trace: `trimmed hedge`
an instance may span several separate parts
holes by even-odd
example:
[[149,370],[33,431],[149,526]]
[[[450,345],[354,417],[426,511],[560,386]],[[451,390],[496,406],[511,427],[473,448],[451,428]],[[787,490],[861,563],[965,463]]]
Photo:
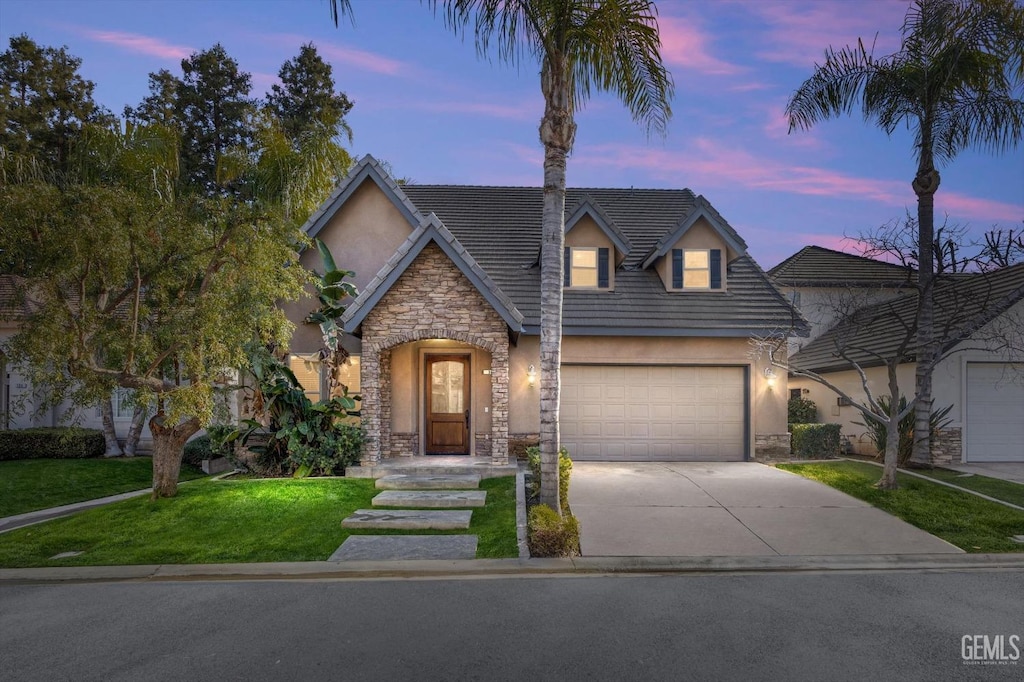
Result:
[[86,458],[103,456],[105,449],[105,441],[101,430],[73,427],[40,427],[14,430],[0,430],[0,460],[30,459],[37,458]]
[[838,457],[840,453],[840,437],[841,425],[834,423],[824,424],[794,424],[790,425],[792,435],[791,442],[791,452],[798,457],[818,459]]
[[792,398],[788,401],[788,423],[793,424],[805,424],[817,422],[817,408],[815,403],[811,400],[800,397]]

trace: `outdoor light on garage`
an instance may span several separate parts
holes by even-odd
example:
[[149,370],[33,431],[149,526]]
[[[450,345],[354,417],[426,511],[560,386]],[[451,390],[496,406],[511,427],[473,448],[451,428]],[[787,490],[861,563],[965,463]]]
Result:
[[527,371],[527,376],[530,388],[535,385],[536,377],[536,369],[534,365],[530,364]]
[[774,388],[776,381],[776,374],[774,368],[770,367],[766,367],[764,371],[764,375],[767,382],[767,385],[770,390]]

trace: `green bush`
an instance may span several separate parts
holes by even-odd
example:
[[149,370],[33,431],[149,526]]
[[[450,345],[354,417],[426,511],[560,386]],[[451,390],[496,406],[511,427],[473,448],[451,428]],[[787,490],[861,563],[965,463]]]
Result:
[[289,447],[288,459],[294,466],[294,477],[304,477],[312,474],[329,475],[343,475],[346,467],[358,461],[363,440],[362,431],[358,426],[335,424],[332,431],[322,433],[315,445],[299,441]]
[[[914,438],[915,412],[912,410],[900,420],[898,427],[899,436],[898,455],[898,466],[904,467],[912,455]],[[880,460],[884,458],[887,441],[887,425],[872,419],[865,418],[864,422],[853,422],[866,427],[868,436],[877,451],[876,458]],[[953,421],[946,416],[953,409],[951,405],[932,412],[930,416],[930,433],[933,439],[938,431],[949,425]],[[878,401],[881,411],[872,408],[872,412],[884,416],[888,415],[890,408],[890,400],[885,396],[880,396]],[[907,408],[907,400],[905,396],[901,396],[896,411],[900,412]]]
[[816,404],[811,400],[800,397],[795,397],[788,400],[788,422],[791,424],[802,424],[815,423],[818,421]]
[[[560,504],[564,514],[569,512],[568,496],[570,479],[572,467],[572,462],[564,446],[559,453],[559,488]],[[526,448],[527,459],[531,470],[531,497],[535,497],[539,492],[541,478],[540,463],[540,453],[538,445]]]
[[227,425],[215,424],[207,427],[206,434],[196,437],[186,443],[184,447],[183,462],[201,469],[201,462],[206,459],[214,459],[220,457],[228,457],[231,453],[231,445],[225,442],[226,437],[234,431],[233,427]]
[[572,514],[565,512],[560,516],[548,505],[536,505],[530,509],[528,520],[528,546],[532,557],[568,557],[580,555],[579,527],[578,521]]
[[792,424],[791,429],[792,436],[791,443],[791,451],[795,456],[805,458],[828,458],[837,457],[840,453],[840,436],[841,424],[827,423],[825,424]]
[[42,427],[16,430],[0,430],[0,460],[40,458],[85,458],[102,456],[105,451],[105,441],[101,430],[74,427]]

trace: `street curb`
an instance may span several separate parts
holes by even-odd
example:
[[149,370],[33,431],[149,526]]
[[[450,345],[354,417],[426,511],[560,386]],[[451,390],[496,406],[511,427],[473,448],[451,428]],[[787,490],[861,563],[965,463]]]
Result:
[[1024,553],[1016,554],[963,554],[804,556],[724,557],[586,557],[549,559],[414,560],[410,561],[318,562],[62,567],[0,569],[0,584],[107,582],[141,582],[239,580],[384,579],[406,578],[435,579],[473,577],[496,577],[613,574],[634,575],[831,572],[1013,570],[1024,570]]

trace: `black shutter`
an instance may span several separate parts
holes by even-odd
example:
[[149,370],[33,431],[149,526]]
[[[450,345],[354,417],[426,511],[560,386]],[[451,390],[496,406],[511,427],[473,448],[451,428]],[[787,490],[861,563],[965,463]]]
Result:
[[683,251],[680,249],[673,249],[672,254],[673,262],[672,276],[673,288],[680,289],[683,287]]
[[564,267],[563,286],[567,287],[571,286],[571,268],[570,247],[564,247]]
[[599,248],[598,253],[598,288],[609,288],[609,248]]
[[721,250],[717,249],[710,249],[710,289],[722,289],[721,263]]

